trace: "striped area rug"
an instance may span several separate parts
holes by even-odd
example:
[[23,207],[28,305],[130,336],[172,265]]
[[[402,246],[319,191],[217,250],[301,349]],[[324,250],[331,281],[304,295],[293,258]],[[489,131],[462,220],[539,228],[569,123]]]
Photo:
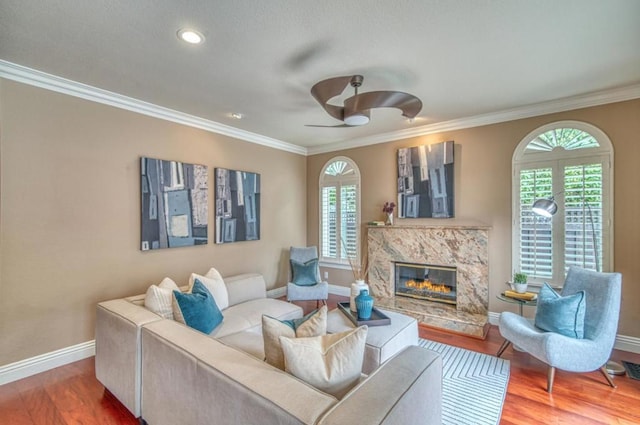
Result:
[[420,339],[419,345],[436,352],[440,353],[443,359],[443,402],[442,423],[453,425],[494,425],[499,423],[508,383],[510,370],[510,365],[509,361],[492,356],[423,339]]

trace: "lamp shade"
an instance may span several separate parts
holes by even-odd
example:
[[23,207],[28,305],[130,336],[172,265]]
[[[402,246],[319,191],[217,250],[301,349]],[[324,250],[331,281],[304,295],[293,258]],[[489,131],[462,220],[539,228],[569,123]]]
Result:
[[547,218],[551,217],[556,213],[558,208],[556,202],[552,199],[543,198],[535,201],[532,207],[532,211],[537,214]]

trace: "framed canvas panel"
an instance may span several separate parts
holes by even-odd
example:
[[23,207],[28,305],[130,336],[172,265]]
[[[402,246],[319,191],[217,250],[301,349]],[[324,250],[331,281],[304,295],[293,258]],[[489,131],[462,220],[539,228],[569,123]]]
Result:
[[207,166],[143,157],[141,157],[141,247],[143,251],[184,246],[205,245],[208,241],[208,171]]
[[260,240],[260,174],[249,172],[233,170],[222,168],[215,168],[215,193],[216,243],[219,244],[243,241]]
[[454,218],[454,141],[448,141],[440,143],[409,148],[399,149],[397,155],[398,173],[397,177],[399,218]]

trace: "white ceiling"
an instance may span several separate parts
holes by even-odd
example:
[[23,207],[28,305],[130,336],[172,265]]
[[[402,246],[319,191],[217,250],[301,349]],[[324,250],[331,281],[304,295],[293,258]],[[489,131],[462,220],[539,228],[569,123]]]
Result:
[[[0,59],[208,120],[312,150],[367,139],[383,134],[413,131],[453,120],[493,114],[599,91],[636,86],[640,83],[640,0],[407,0],[381,1],[208,0],[101,0],[81,1],[59,0],[1,0],[0,5]],[[419,96],[425,105],[415,122],[409,124],[396,109],[373,109],[371,124],[356,128],[315,128],[304,124],[336,125],[341,123],[329,117],[308,93],[312,85],[321,79],[358,73],[366,77],[361,91],[400,90]],[[195,28],[206,35],[206,43],[192,47],[178,40],[175,33],[183,27]],[[231,111],[246,114],[241,122],[230,118]]]

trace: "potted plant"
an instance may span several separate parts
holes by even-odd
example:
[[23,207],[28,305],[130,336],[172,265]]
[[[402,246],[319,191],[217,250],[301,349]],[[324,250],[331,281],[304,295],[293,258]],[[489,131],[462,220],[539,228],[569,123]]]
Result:
[[513,289],[518,293],[525,293],[527,290],[527,276],[526,274],[521,272],[516,272],[518,273],[514,273],[513,280]]

